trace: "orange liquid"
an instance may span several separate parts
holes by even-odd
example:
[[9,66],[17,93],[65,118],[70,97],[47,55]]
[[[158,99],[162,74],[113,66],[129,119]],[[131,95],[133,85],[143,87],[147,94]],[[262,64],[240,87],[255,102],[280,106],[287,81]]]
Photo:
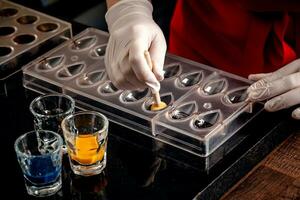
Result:
[[97,137],[94,135],[81,135],[77,137],[76,138],[75,144],[76,150],[75,155],[74,152],[70,154],[72,159],[82,164],[88,165],[93,164],[103,159],[105,151],[105,146],[106,146],[105,142],[99,149],[98,141],[97,143]]

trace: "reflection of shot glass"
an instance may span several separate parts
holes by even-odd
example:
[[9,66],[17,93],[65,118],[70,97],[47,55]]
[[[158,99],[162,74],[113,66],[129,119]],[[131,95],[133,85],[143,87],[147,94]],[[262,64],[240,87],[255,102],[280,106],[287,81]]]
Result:
[[89,176],[98,174],[102,172],[106,165],[106,153],[108,129],[108,122],[107,118],[103,115],[97,112],[91,111],[83,111],[67,116],[62,122],[62,128],[64,136],[68,151],[70,162],[71,168],[74,173],[78,175]]
[[107,199],[105,189],[108,183],[104,170],[103,173],[93,176],[84,176],[72,175],[71,177],[70,186],[70,190],[71,194],[74,199],[90,199],[88,200],[97,199]]
[[42,95],[36,98],[31,102],[30,106],[30,110],[34,117],[34,124],[35,130],[50,130],[55,132],[59,134],[63,137],[62,131],[60,126],[63,119],[70,114],[74,113],[75,106],[75,102],[74,101],[70,96],[64,94],[60,94],[58,93],[56,94],[50,94]]
[[62,149],[63,141],[61,136],[54,132],[45,130],[39,131],[33,131],[26,133],[18,138],[15,142],[14,146],[17,157],[24,176],[25,183],[28,194],[39,197],[52,195],[53,194],[60,190],[62,183],[61,177],[62,159]]

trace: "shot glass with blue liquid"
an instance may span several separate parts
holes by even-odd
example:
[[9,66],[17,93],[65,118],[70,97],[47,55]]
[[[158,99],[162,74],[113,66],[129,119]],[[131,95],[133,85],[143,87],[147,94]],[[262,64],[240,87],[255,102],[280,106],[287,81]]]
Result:
[[38,131],[34,131],[28,132],[22,135],[16,139],[14,146],[18,161],[22,170],[25,182],[25,184],[28,194],[39,197],[49,196],[54,194],[61,189],[62,183],[61,177],[62,161],[62,149],[63,141],[61,136],[54,132],[46,130],[40,130]]

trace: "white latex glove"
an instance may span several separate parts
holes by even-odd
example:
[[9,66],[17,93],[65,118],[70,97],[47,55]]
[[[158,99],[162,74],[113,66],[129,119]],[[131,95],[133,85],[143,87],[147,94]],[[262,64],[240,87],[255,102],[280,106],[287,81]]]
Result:
[[[285,66],[278,70],[272,73],[255,74],[249,75],[249,79],[257,82],[253,83],[248,89],[248,101],[260,101],[264,100],[269,99],[265,104],[265,109],[271,112],[287,108],[300,103],[300,59],[298,59]],[[296,119],[300,119],[300,107],[292,111],[292,117]]]
[[[153,92],[158,92],[160,89],[160,85],[159,81],[163,80],[163,67],[166,50],[166,42],[163,33],[157,24],[153,21],[152,16],[153,6],[148,0],[122,0],[112,6],[108,11],[105,16],[110,34],[110,36],[106,51],[105,60],[106,70],[110,79],[115,86],[120,89],[142,89],[147,87],[151,88]],[[147,64],[144,54],[146,50],[149,52],[153,62],[153,69],[151,70]]]

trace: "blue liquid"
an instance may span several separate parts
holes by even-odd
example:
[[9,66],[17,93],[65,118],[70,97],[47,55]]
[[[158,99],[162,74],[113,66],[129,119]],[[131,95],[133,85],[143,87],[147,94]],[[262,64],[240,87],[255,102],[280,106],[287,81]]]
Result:
[[30,159],[30,161],[29,170],[25,174],[25,178],[33,184],[42,185],[44,185],[55,182],[58,178],[61,172],[61,167],[60,160],[56,161],[53,163],[51,158],[49,155],[48,157],[38,158],[34,158]]

